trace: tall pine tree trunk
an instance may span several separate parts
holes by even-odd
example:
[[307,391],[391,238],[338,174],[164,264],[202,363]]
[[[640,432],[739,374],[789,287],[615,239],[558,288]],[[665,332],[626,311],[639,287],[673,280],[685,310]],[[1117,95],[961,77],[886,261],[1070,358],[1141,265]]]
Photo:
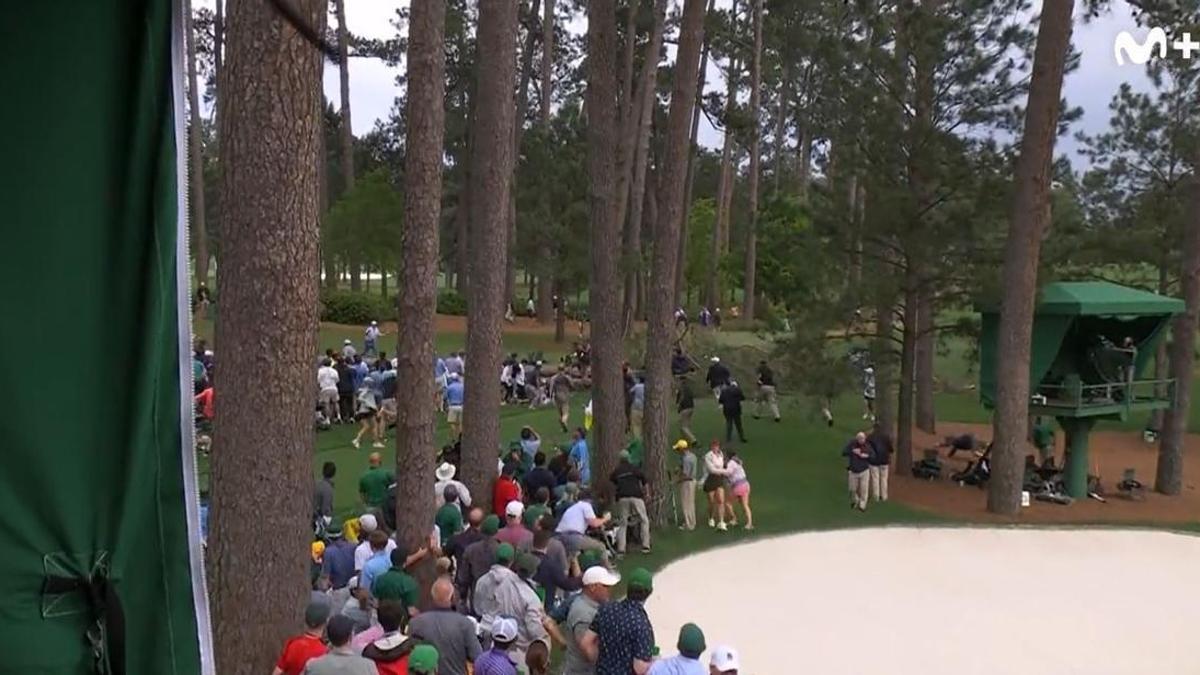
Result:
[[1193,211],[1185,233],[1182,251],[1182,270],[1180,284],[1185,303],[1185,313],[1175,318],[1172,328],[1171,361],[1171,376],[1175,381],[1175,391],[1172,408],[1165,415],[1163,433],[1161,437],[1156,470],[1155,490],[1165,495],[1179,495],[1183,487],[1183,459],[1184,439],[1190,417],[1197,318],[1200,313],[1200,180],[1194,180],[1192,186]]
[[184,0],[187,71],[187,87],[190,121],[188,130],[190,207],[190,224],[193,235],[194,257],[194,273],[196,284],[208,283],[209,253],[205,203],[204,164],[202,142],[202,130],[197,82],[195,31],[190,0]]
[[1043,4],[1036,46],[1020,155],[1016,167],[1014,204],[1003,260],[1001,309],[999,318],[996,363],[1003,365],[997,369],[996,407],[994,418],[992,470],[988,491],[988,511],[1014,516],[1019,510],[1027,432],[1030,389],[1029,370],[1033,313],[1037,290],[1037,276],[1042,238],[1049,224],[1050,183],[1064,69],[1071,37],[1074,0]]
[[[354,140],[351,121],[349,69],[348,66],[348,29],[346,23],[345,0],[334,0],[336,17],[338,21],[337,37],[338,41],[341,120],[339,137],[340,147],[340,165],[343,181],[343,195],[347,194],[353,189],[355,182],[354,151],[353,146]],[[362,290],[362,281],[363,265],[357,254],[350,254],[350,287],[354,291]]]
[[[887,294],[876,304],[876,328],[873,349],[876,380],[876,423],[889,434],[896,434],[896,400],[892,394],[895,375],[894,315],[895,309],[891,295]],[[904,464],[898,464],[898,470],[908,469]]]
[[[414,0],[411,6],[407,66],[406,132],[404,225],[401,229],[399,295],[397,362],[397,381],[408,383],[410,395],[397,397],[396,460],[398,541],[409,550],[417,550],[426,539],[434,513],[434,502],[430,499],[428,478],[435,470],[433,457],[435,417],[433,381],[428,376],[429,365],[434,359],[435,315],[436,311],[444,129],[445,60],[443,42],[445,19],[445,0]],[[431,580],[432,559],[421,576]]]
[[[1159,381],[1166,379],[1169,368],[1168,359],[1169,340],[1161,339],[1155,353],[1154,380]],[[1170,290],[1169,281],[1169,270],[1164,249],[1164,255],[1158,266],[1159,276],[1157,290],[1160,295],[1168,295]],[[1147,428],[1159,432],[1163,431],[1164,414],[1163,410],[1153,410]],[[1169,396],[1166,386],[1155,385],[1155,397],[1160,399]]]
[[524,128],[524,123],[528,110],[528,91],[533,75],[533,54],[540,32],[533,30],[534,20],[540,9],[540,0],[533,0],[532,6],[522,3],[522,13],[526,21],[527,32],[526,39],[521,52],[515,119],[513,130],[513,175],[508,207],[508,222],[507,241],[508,255],[505,282],[505,303],[514,302],[515,296],[517,230],[516,223],[516,198],[518,163]]
[[[456,290],[465,297],[469,292],[471,263],[470,262],[470,225],[472,216],[471,195],[473,181],[471,164],[474,154],[474,128],[476,121],[475,109],[477,102],[475,95],[470,92],[467,99],[467,134],[465,155],[468,159],[464,163],[463,175],[455,212],[455,246]],[[474,70],[478,72],[478,64]]]
[[912,261],[908,260],[906,264],[903,317],[901,358],[898,389],[897,446],[897,466],[902,470],[911,466],[913,459],[912,432],[916,338],[918,320],[917,281]]
[[504,299],[507,250],[507,211],[513,166],[514,91],[517,33],[517,4],[512,2],[483,2],[479,8],[478,46],[479,64],[472,164],[470,280],[468,290],[467,348],[471,372],[477,375],[467,377],[465,391],[463,437],[463,481],[472,492],[483,495],[490,494],[496,470],[495,455],[500,445],[499,403],[496,380],[501,361],[501,328],[505,307]]
[[[701,114],[709,55],[709,36],[705,34],[699,69],[697,89],[690,135],[691,147],[688,158],[687,188],[684,200],[684,210],[681,217],[678,256],[679,263],[676,268],[675,295],[678,303],[684,303],[685,290],[684,273],[687,259],[686,252],[695,179],[696,159],[698,144],[699,123]],[[709,0],[706,16],[712,15],[715,4],[715,0]]]
[[[541,63],[540,82],[541,97],[540,124],[544,129],[549,129],[551,117],[552,83],[554,52],[555,0],[544,0],[542,28],[543,56]],[[543,271],[538,278],[537,316],[538,323],[545,324],[552,320],[553,311],[553,296],[555,284],[551,272]],[[539,260],[543,262],[552,260],[553,256],[551,245],[545,242],[543,237],[543,242],[539,247]],[[547,270],[553,265],[546,265]]]
[[652,128],[652,114],[656,97],[656,87],[659,57],[667,4],[666,0],[655,0],[654,19],[649,41],[645,48],[643,64],[638,83],[636,122],[637,137],[633,157],[633,176],[630,191],[630,209],[629,222],[626,231],[626,259],[633,262],[626,275],[623,314],[625,327],[627,332],[637,313],[643,271],[642,234],[646,192],[646,179],[650,155],[650,139]]
[[629,193],[632,181],[633,165],[633,156],[637,133],[636,127],[638,116],[635,109],[634,92],[634,65],[636,52],[637,16],[642,0],[628,0],[624,35],[621,77],[616,99],[618,107],[617,124],[618,136],[616,140],[618,144],[616,189],[614,207],[619,228],[625,223],[629,204]]
[[763,0],[753,0],[753,22],[754,44],[751,66],[751,82],[750,105],[751,130],[749,172],[749,219],[745,245],[745,262],[742,315],[749,321],[754,319],[756,310],[757,229],[761,151],[761,133],[759,123],[761,100],[761,74],[763,7]]
[[934,368],[935,346],[933,292],[929,278],[922,278],[917,296],[918,332],[916,347],[915,379],[916,397],[916,426],[924,432],[931,434],[936,433],[936,418],[934,400]]
[[812,131],[807,125],[800,125],[798,130],[797,147],[797,183],[798,197],[802,203],[807,203],[811,171],[812,147],[813,142]]
[[602,495],[611,495],[611,485],[603,479],[615,467],[626,427],[622,373],[621,296],[618,264],[620,225],[616,208],[617,173],[616,142],[618,127],[617,65],[614,60],[617,52],[615,0],[590,0],[587,9],[588,21],[586,71],[587,80],[586,103],[588,114],[587,134],[591,232],[591,275],[589,299],[589,313],[591,322],[594,421],[591,466],[592,474],[600,478],[593,481]]
[[[217,400],[216,445],[222,449],[212,459],[211,563],[212,615],[217,673],[270,673],[282,643],[296,632],[296,621],[309,599],[310,563],[305,556],[279,555],[280,551],[303,551],[312,540],[313,354],[317,353],[317,276],[296,271],[317,269],[318,150],[321,131],[320,98],[321,56],[268,3],[235,1],[229,5],[225,89],[219,100],[222,147],[223,254],[217,271],[221,297],[221,314],[216,336],[225,373],[257,372],[254,381],[229,376]],[[308,24],[323,27],[324,3],[318,0],[294,0],[292,5]],[[271,354],[272,368],[262,368],[262,355]],[[264,578],[278,586],[263,594]]]
[[[649,298],[646,362],[647,366],[644,470],[655,493],[662,494],[674,488],[667,479],[668,417],[672,387],[670,356],[674,343],[673,311],[675,303],[675,268],[679,265],[678,242],[686,192],[688,157],[691,149],[690,128],[698,83],[696,75],[704,30],[705,0],[686,0],[684,5],[671,101],[667,124],[661,179],[661,215],[655,227]],[[665,500],[653,501],[651,519],[659,526],[665,526],[668,516]]]
[[782,65],[782,74],[778,99],[778,108],[773,140],[774,144],[773,152],[774,164],[773,188],[777,193],[780,189],[782,177],[786,166],[786,136],[787,104],[790,99],[791,78],[790,73],[790,62],[785,61]]

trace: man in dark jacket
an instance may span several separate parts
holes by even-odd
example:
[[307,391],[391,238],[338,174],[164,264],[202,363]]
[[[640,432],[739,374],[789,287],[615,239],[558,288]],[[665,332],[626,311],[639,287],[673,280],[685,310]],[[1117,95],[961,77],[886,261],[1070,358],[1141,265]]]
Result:
[[891,457],[894,452],[894,446],[891,438],[877,422],[867,440],[871,447],[869,489],[872,498],[877,501],[888,501],[888,480]]
[[714,398],[719,400],[721,390],[730,380],[730,373],[727,367],[722,364],[719,357],[713,356],[711,359],[711,364],[706,375],[706,381],[713,392]]
[[459,597],[465,600],[469,607],[473,607],[474,600],[471,596],[477,581],[490,569],[496,558],[496,550],[499,544],[495,536],[499,529],[499,518],[493,514],[483,520],[480,530],[483,538],[467,547],[462,556],[462,563],[456,573],[456,585],[459,591]]
[[639,519],[642,553],[650,553],[650,526],[645,504],[645,493],[646,479],[642,471],[631,463],[628,451],[621,451],[619,463],[610,476],[610,480],[615,487],[615,495],[617,499],[617,549],[620,554],[625,554],[630,515],[635,514]]
[[736,426],[739,438],[743,444],[747,442],[743,429],[742,418],[742,403],[745,398],[743,393],[736,381],[731,380],[721,390],[717,398],[726,421],[726,442],[732,441],[733,428]]
[[867,507],[870,461],[872,453],[872,449],[865,433],[859,432],[844,448],[842,454],[847,460],[848,481],[851,503],[851,507],[865,512]]
[[680,433],[691,444],[696,443],[696,438],[691,429],[691,423],[694,412],[695,404],[691,383],[688,377],[679,378],[676,400],[679,417]]
[[345,424],[353,424],[355,386],[354,381],[355,375],[353,366],[347,363],[345,359],[338,357],[334,367],[339,377],[337,387],[340,417],[340,421]]
[[534,532],[532,552],[539,560],[538,567],[532,578],[544,589],[544,604],[547,614],[557,605],[559,590],[567,593],[580,590],[582,586],[581,574],[577,556],[570,558],[569,569],[564,569],[560,560],[549,554],[549,548],[553,541],[553,532],[548,529],[539,529]]
[[681,348],[676,347],[671,362],[671,369],[673,377],[684,377],[693,370],[693,368],[688,358],[683,352]]

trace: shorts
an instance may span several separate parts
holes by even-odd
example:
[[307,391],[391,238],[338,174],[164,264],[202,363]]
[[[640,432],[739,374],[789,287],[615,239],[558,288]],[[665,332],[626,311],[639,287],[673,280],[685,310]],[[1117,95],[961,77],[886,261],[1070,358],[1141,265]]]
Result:
[[319,393],[319,404],[324,405],[338,405],[339,395],[337,389],[322,389]]
[[447,416],[447,422],[450,424],[457,424],[462,422],[463,414],[463,406],[459,405],[453,405],[448,407]]
[[383,401],[381,410],[383,414],[387,415],[393,418],[397,416],[397,404],[395,398],[390,398]]
[[703,488],[704,492],[709,493],[713,492],[720,488],[724,487],[724,478],[716,474],[710,474],[704,479]]
[[368,420],[374,418],[376,414],[376,410],[365,410],[355,413],[355,419],[359,421]]
[[733,497],[742,498],[748,497],[750,493],[750,485],[748,481],[741,481],[730,488],[730,493]]

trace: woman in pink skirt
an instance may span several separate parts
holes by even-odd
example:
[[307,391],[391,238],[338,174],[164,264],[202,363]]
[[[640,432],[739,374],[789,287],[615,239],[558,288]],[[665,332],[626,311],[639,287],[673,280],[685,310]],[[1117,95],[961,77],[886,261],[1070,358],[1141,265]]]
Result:
[[726,477],[729,483],[729,493],[733,501],[740,503],[744,512],[746,521],[745,529],[754,530],[750,502],[750,485],[742,461],[736,452],[731,452],[726,461],[726,468],[728,472]]

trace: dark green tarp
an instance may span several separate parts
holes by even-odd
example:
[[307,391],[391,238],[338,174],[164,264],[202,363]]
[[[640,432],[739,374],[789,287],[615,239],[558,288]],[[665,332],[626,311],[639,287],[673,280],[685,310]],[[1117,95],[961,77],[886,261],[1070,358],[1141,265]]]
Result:
[[[87,583],[100,591],[108,581],[124,609],[126,671],[131,675],[188,675],[210,671],[206,615],[196,523],[194,459],[190,450],[190,370],[180,368],[190,324],[180,314],[180,261],[187,258],[178,233],[177,72],[178,36],[171,31],[180,18],[169,0],[72,0],[20,3],[7,7],[0,44],[3,144],[0,201],[4,208],[5,258],[0,273],[0,361],[10,380],[0,392],[0,437],[5,459],[0,475],[0,648],[0,673],[16,675],[71,675],[98,672],[85,633],[102,614],[81,589],[51,593],[47,583]],[[110,623],[105,648],[112,654],[117,645]]]
[[[1038,316],[1035,320],[1032,333],[1030,367],[1030,395],[1034,392],[1054,361],[1064,336],[1071,325],[1074,317],[1066,316]],[[981,399],[986,406],[994,405],[997,366],[995,360],[999,318],[998,314],[987,313],[982,316],[980,380]]]

